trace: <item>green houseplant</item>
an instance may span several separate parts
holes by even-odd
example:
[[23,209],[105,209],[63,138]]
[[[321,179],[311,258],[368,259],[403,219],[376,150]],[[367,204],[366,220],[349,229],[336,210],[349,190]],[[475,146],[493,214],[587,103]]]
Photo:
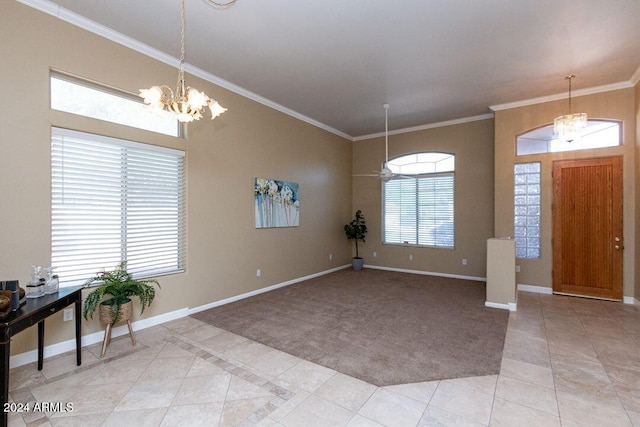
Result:
[[365,260],[359,256],[358,245],[358,240],[365,242],[365,235],[367,232],[367,228],[364,216],[360,210],[357,210],[353,220],[344,226],[345,233],[348,239],[354,239],[355,241],[356,256],[352,258],[352,265],[354,270],[358,271],[362,269]]
[[[112,326],[122,320],[131,320],[123,318],[123,312],[122,307],[126,304],[131,303],[131,297],[138,297],[141,304],[141,315],[145,308],[150,306],[155,297],[156,290],[153,285],[161,286],[156,279],[140,280],[134,279],[126,269],[126,261],[122,261],[118,267],[111,271],[101,272],[86,281],[83,286],[88,286],[95,283],[100,283],[87,296],[84,302],[83,315],[85,319],[93,318],[94,311],[100,306],[108,308],[108,319],[104,319],[101,315],[102,320],[108,320],[108,326]],[[105,296],[111,296],[106,299]]]

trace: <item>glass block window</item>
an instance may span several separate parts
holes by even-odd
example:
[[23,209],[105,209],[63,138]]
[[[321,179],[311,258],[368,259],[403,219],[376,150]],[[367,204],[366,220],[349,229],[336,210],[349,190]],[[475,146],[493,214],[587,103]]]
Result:
[[541,254],[540,247],[540,219],[541,203],[540,199],[541,191],[541,166],[540,162],[532,162],[528,163],[519,163],[514,165],[514,235],[516,243],[516,258],[540,258]]

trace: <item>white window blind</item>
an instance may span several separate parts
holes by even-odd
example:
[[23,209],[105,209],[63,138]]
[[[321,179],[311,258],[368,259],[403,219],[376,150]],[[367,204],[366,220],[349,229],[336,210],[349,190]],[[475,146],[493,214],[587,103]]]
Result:
[[123,260],[127,260],[127,270],[137,277],[148,277],[184,271],[184,152],[180,151],[91,134],[56,128],[52,128],[52,264],[63,285],[80,284],[100,271],[116,267]]
[[454,172],[436,174],[420,175],[415,178],[396,179],[383,183],[383,193],[384,243],[408,244],[450,248],[454,248]]

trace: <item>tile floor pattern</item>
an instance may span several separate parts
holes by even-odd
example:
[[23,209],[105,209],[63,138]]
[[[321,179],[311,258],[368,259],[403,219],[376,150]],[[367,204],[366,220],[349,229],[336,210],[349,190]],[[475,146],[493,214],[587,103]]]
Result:
[[14,402],[73,402],[73,412],[36,412],[9,415],[9,426],[122,426],[351,426],[563,426],[640,426],[640,306],[585,299],[519,292],[518,311],[510,314],[501,370],[497,375],[378,387],[230,333],[188,317],[141,331],[136,334],[138,345],[133,349],[127,335],[113,340],[104,359],[99,359],[100,343],[83,349],[83,366],[77,368],[73,351],[47,359],[40,373],[33,364],[11,369],[10,396]]

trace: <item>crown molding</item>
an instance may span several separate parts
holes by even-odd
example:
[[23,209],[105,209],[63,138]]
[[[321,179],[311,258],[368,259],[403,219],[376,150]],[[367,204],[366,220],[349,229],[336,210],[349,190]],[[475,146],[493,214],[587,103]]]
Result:
[[[15,0],[18,2],[55,17],[63,21],[93,33],[171,66],[179,67],[179,60],[174,57],[80,15],[70,11],[56,4],[50,0]],[[196,76],[239,95],[271,108],[331,133],[351,141],[359,141],[384,136],[384,132],[354,137],[318,121],[306,116],[239,86],[192,65],[185,63],[185,71],[190,74]],[[508,103],[489,106],[492,113],[417,126],[389,131],[389,135],[400,134],[488,119],[494,118],[493,112],[514,108],[559,100],[566,99],[566,93],[562,93]],[[612,84],[572,91],[572,97],[576,97],[634,87],[640,80],[640,68],[639,66],[629,80]]]
[[57,16],[60,6],[47,0],[15,0],[18,2],[51,15]]
[[[543,103],[554,101],[567,99],[567,94],[565,93],[551,95],[508,103],[489,106],[489,107],[493,112],[526,106]],[[622,89],[630,88],[634,86],[630,81],[625,81],[616,83],[572,91],[572,98],[617,90]]]
[[[48,0],[15,0],[20,3],[55,17],[61,20],[119,44],[164,63],[174,67],[179,67],[179,59],[172,56],[98,23],[64,8]],[[353,142],[353,137],[343,132],[272,101],[255,93],[185,62],[185,72],[203,79],[230,91],[319,128]]]
[[630,79],[630,82],[632,86],[634,86],[640,82],[640,66],[639,66],[634,73]]
[[[477,121],[489,119],[494,119],[494,113],[488,113],[486,114],[444,121],[423,125],[399,129],[393,130],[388,132],[388,135],[393,135],[413,132],[430,129]],[[366,140],[379,137],[382,137],[386,134],[383,132],[359,136],[353,138],[353,141],[357,141]]]

